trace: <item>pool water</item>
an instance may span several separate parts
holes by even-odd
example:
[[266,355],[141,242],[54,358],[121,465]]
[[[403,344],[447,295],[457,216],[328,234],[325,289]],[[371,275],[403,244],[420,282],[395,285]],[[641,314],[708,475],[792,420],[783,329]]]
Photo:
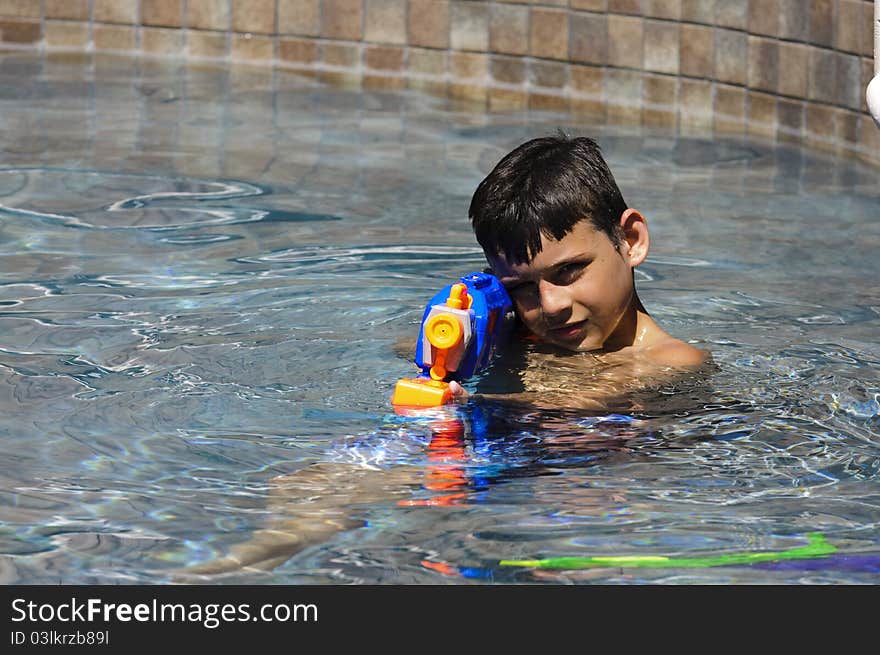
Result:
[[[219,559],[277,525],[295,525],[305,497],[319,523],[326,516],[339,524],[266,568],[200,576],[200,582],[268,584],[721,583],[876,583],[880,569],[880,263],[880,172],[793,146],[593,124],[564,114],[529,112],[488,114],[465,103],[418,94],[337,88],[288,72],[112,57],[70,58],[7,54],[0,57],[0,488],[0,579],[3,583],[126,584],[175,582],[181,570]],[[628,203],[642,210],[651,226],[652,250],[636,276],[642,301],[667,331],[713,353],[717,372],[642,392],[636,410],[551,410],[482,399],[418,416],[395,415],[388,401],[395,381],[415,371],[397,345],[415,336],[424,304],[440,287],[484,264],[466,221],[471,192],[499,158],[519,143],[561,129],[598,139]],[[833,558],[703,567],[544,569],[501,565],[506,560],[631,555],[694,559],[802,547],[817,532],[838,550]],[[309,470],[344,472],[300,483],[287,483]],[[364,471],[365,493],[345,471]]]

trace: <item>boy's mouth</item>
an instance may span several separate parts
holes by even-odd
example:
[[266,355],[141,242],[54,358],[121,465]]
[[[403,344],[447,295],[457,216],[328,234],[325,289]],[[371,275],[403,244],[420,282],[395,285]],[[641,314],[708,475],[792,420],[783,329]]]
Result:
[[557,327],[548,329],[548,333],[557,339],[567,340],[579,336],[586,325],[588,321],[584,319],[583,321],[573,322]]

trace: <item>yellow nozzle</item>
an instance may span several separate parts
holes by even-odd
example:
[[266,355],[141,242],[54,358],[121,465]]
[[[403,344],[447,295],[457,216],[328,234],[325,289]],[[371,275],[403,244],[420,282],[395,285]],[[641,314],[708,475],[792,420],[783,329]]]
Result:
[[452,286],[450,290],[450,294],[446,302],[446,306],[455,309],[470,309],[470,297],[467,291],[467,286],[462,283],[457,283]]
[[441,381],[409,378],[398,380],[392,399],[392,403],[396,408],[415,407],[436,407],[451,402],[454,398],[448,384]]
[[461,341],[463,332],[458,318],[453,315],[441,313],[430,318],[426,323],[424,327],[424,333],[430,344],[439,349],[448,349],[454,347]]
[[462,341],[463,333],[462,326],[454,315],[441,313],[429,318],[424,327],[424,332],[429,343],[437,349],[434,363],[429,372],[431,377],[435,380],[443,380],[447,374],[446,363],[446,356],[448,351]]

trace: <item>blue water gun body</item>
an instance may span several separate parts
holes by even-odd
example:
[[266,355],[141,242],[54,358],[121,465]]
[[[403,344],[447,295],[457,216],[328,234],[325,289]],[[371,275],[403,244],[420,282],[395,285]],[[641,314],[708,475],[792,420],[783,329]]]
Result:
[[421,371],[417,378],[403,378],[397,383],[392,401],[392,405],[425,407],[441,405],[452,400],[448,381],[463,381],[472,377],[488,366],[509,336],[515,319],[512,302],[502,284],[491,274],[475,272],[460,278],[460,282],[448,285],[436,294],[427,304],[421,323],[414,361]]

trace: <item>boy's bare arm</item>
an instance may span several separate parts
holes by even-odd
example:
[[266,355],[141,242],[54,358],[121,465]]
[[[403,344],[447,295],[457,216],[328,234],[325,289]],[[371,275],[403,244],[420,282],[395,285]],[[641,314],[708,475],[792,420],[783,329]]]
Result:
[[191,582],[195,576],[214,575],[246,571],[266,571],[277,567],[305,548],[326,541],[341,532],[362,527],[365,523],[352,517],[358,507],[367,503],[384,502],[407,497],[423,483],[424,470],[400,466],[392,470],[379,470],[348,464],[324,462],[310,465],[294,473],[274,478],[271,482],[268,506],[272,513],[272,518],[267,526],[254,532],[247,541],[234,545],[226,556],[176,572],[175,577],[180,582]]

